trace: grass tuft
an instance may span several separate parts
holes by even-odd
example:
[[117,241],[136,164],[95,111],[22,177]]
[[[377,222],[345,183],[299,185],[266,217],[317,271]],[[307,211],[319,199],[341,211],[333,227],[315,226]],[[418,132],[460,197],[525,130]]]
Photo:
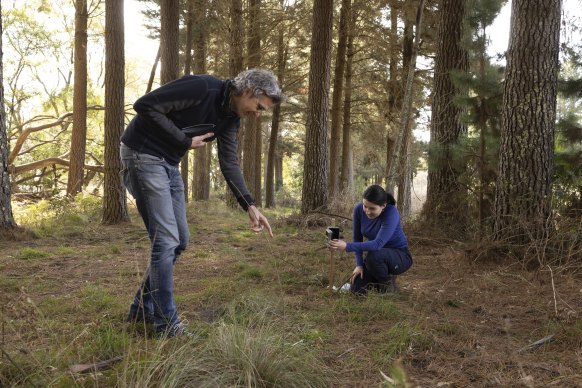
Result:
[[32,248],[26,247],[19,250],[18,258],[22,260],[32,260],[44,258],[49,256],[50,255],[46,252]]
[[314,351],[301,341],[291,338],[280,320],[275,319],[280,313],[277,302],[258,295],[250,295],[231,304],[226,314],[219,323],[202,337],[191,339],[172,339],[161,341],[156,345],[140,352],[130,352],[132,358],[125,361],[118,380],[119,387],[163,386],[168,388],[189,386],[208,387],[329,387],[328,372],[322,361],[317,358]]
[[392,326],[387,331],[381,332],[374,336],[374,340],[382,345],[372,352],[372,357],[379,363],[388,363],[398,356],[410,349],[415,345],[422,348],[426,348],[428,344],[428,338],[421,335],[419,330],[406,324],[399,322]]

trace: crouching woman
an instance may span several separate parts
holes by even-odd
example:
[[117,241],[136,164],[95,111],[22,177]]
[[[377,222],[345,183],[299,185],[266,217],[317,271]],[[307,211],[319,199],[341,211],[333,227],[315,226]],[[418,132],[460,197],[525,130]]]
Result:
[[365,190],[363,197],[363,201],[355,205],[353,213],[353,242],[346,242],[342,240],[331,240],[328,244],[329,250],[354,252],[356,265],[350,278],[350,289],[352,293],[360,295],[365,294],[368,290],[373,289],[379,292],[393,292],[397,290],[396,283],[396,276],[406,272],[412,265],[412,258],[408,248],[408,243],[400,222],[400,216],[395,204],[394,197],[378,185],[372,185]]

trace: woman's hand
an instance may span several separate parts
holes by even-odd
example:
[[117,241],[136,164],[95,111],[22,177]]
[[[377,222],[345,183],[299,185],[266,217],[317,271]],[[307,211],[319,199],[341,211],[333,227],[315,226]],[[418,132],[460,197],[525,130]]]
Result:
[[251,221],[251,230],[257,232],[261,232],[265,227],[268,231],[270,236],[273,237],[272,230],[268,221],[266,217],[260,213],[258,209],[253,205],[248,208],[249,217]]
[[192,137],[192,142],[190,148],[191,149],[201,148],[207,144],[204,140],[213,136],[214,136],[214,132],[211,132],[206,134]]
[[364,270],[362,266],[356,266],[350,278],[350,282],[352,285],[354,281],[359,275],[361,279],[363,276]]
[[346,248],[347,244],[346,242],[342,240],[335,239],[333,240],[328,241],[327,245],[329,250],[334,251],[344,251]]

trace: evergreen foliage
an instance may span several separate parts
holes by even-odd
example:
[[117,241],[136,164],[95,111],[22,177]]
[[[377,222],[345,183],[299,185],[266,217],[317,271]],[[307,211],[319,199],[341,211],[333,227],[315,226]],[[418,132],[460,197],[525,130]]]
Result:
[[[16,167],[53,158],[68,159],[71,126],[72,96],[71,61],[73,36],[72,7],[53,0],[33,0],[25,5],[16,4],[4,9],[6,122],[10,151],[21,140],[23,146],[12,157],[10,164]],[[353,5],[355,16],[353,69],[350,113],[353,162],[356,192],[372,182],[382,182],[386,169],[386,145],[398,127],[400,102],[388,83],[391,78],[390,60],[396,53],[397,65],[395,81],[402,90],[402,68],[405,21],[414,17],[416,3],[396,0],[390,2],[354,0]],[[485,55],[488,45],[487,30],[506,0],[468,0],[464,42],[471,54],[471,71],[469,76],[453,74],[453,80],[464,90],[454,101],[465,109],[464,119],[468,126],[468,135],[451,149],[451,163],[467,168],[461,182],[474,196],[469,198],[476,211],[484,205],[482,216],[489,214],[497,167],[501,92],[504,69]],[[295,201],[299,200],[302,184],[303,148],[307,107],[309,44],[312,28],[311,2],[282,3],[277,0],[263,1],[261,49],[264,66],[276,70],[278,32],[283,32],[287,60],[284,88],[289,99],[282,109],[278,153],[283,155],[283,193],[276,194]],[[559,105],[560,123],[556,140],[555,190],[557,206],[574,207],[578,182],[579,117],[575,114],[568,116],[568,109],[575,113],[575,103],[580,97],[580,49],[575,42],[566,41],[563,45],[563,78],[559,86],[565,103]],[[423,58],[415,75],[412,127],[427,128],[427,109],[433,86],[431,62],[436,47],[437,1],[426,1],[419,55]],[[103,164],[103,76],[102,54],[91,56],[88,90],[88,122],[87,163],[98,167]],[[229,78],[228,53],[224,46],[229,39],[229,1],[214,1],[209,8],[203,28],[208,32],[207,53],[208,72],[222,78]],[[23,196],[46,197],[61,193],[66,183],[66,167],[57,163],[12,174],[12,184],[15,199]],[[89,45],[99,54],[103,46],[103,9],[97,8],[90,13]],[[148,37],[159,39],[159,0],[139,0],[147,17]],[[132,64],[128,64],[126,96],[126,120],[131,119],[130,103],[146,89],[132,80]],[[185,62],[187,2],[181,1],[180,62]],[[85,172],[85,190],[101,191],[102,173],[97,171]],[[210,169],[212,190],[222,196],[225,186],[214,159]],[[423,165],[424,144],[415,140],[412,146],[412,170]],[[396,45],[389,45],[391,8],[399,14]],[[336,49],[340,8],[338,3],[334,10],[334,51]],[[576,20],[566,18],[564,28],[576,32]],[[264,136],[268,136],[271,118],[267,115],[263,124]],[[65,24],[55,23],[48,25],[46,20],[64,20]],[[430,153],[442,152],[436,146]],[[263,141],[265,151],[268,142]]]

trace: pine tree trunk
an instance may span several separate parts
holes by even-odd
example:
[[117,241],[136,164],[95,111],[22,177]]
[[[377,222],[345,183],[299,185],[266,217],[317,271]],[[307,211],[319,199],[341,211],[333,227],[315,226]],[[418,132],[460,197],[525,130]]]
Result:
[[[194,20],[194,0],[187,0],[186,23],[186,44],[185,53],[184,74],[187,75],[192,73],[192,53]],[[187,152],[182,158],[180,163],[181,175],[184,185],[185,201],[189,202],[189,180],[190,152]]]
[[357,16],[355,12],[350,12],[350,22],[348,28],[348,37],[346,46],[347,52],[345,75],[345,89],[343,107],[342,147],[340,181],[340,186],[342,194],[352,194],[353,188],[353,174],[352,157],[351,134],[351,107],[352,85],[353,64],[354,50],[354,44],[355,29]]
[[412,104],[413,84],[416,66],[416,61],[419,45],[422,26],[422,19],[425,0],[420,0],[418,5],[415,24],[415,36],[410,57],[410,63],[407,69],[402,69],[407,71],[406,81],[404,91],[400,124],[401,128],[395,142],[394,151],[392,155],[389,172],[387,177],[386,188],[387,192],[393,192],[394,186],[398,176],[397,169],[401,164],[400,160],[403,156],[404,141],[406,140],[407,132],[411,131],[410,127]]
[[456,229],[463,229],[468,220],[468,202],[466,189],[458,181],[465,168],[454,160],[459,158],[453,154],[453,149],[458,142],[459,137],[467,132],[467,127],[462,121],[463,110],[455,104],[454,98],[462,93],[454,84],[451,76],[453,72],[468,72],[468,53],[461,43],[466,0],[443,0],[439,16],[439,27],[437,39],[437,51],[435,57],[434,85],[433,94],[427,194],[427,199],[424,208],[424,216],[427,221],[440,225],[454,225]]
[[126,192],[119,173],[122,168],[119,152],[119,140],[124,128],[124,89],[125,83],[124,70],[125,66],[124,47],[124,1],[105,1],[105,16],[106,20],[105,33],[105,48],[106,52],[105,75],[105,103],[106,107],[104,121],[105,132],[104,163],[105,170],[104,181],[103,214],[102,223],[107,224],[115,224],[129,220],[126,199]]
[[[243,174],[248,184],[255,199],[257,206],[261,206],[262,200],[262,136],[261,119],[254,117],[248,117],[245,124],[243,162]],[[248,68],[257,68],[261,66],[261,23],[260,18],[261,0],[250,0],[249,5],[249,19],[248,56]]]
[[242,0],[231,0],[230,5],[230,23],[231,27],[230,31],[229,54],[229,68],[230,76],[233,78],[243,70],[243,45],[244,37],[243,14],[243,9]]
[[279,124],[281,108],[279,103],[273,108],[273,114],[267,159],[266,170],[266,177],[265,188],[266,192],[265,199],[266,201],[265,206],[268,208],[272,208],[276,206],[274,185],[275,163],[276,148],[278,141]]
[[13,216],[11,204],[11,194],[10,177],[8,169],[9,146],[7,137],[6,118],[4,102],[3,54],[2,45],[3,28],[2,23],[2,10],[0,5],[0,233],[13,231],[17,226]]
[[[397,79],[398,63],[398,56],[399,52],[398,47],[398,9],[396,0],[390,1],[390,16],[391,24],[389,39],[390,50],[389,69],[389,77],[387,90],[388,98],[387,115],[388,127],[386,151],[385,181],[388,182],[388,175],[390,171],[391,156],[394,149],[394,139],[397,133],[397,127],[396,120],[398,108],[401,100],[401,87],[399,87]],[[403,62],[403,69],[405,68]]]
[[314,0],[313,11],[313,28],[311,44],[307,121],[307,127],[305,141],[304,166],[302,197],[302,214],[320,208],[326,208],[328,204],[327,176],[328,150],[327,142],[330,77],[331,50],[333,19],[333,0]]
[[[207,46],[206,41],[206,15],[208,4],[206,0],[194,0],[194,26],[193,30],[194,60],[194,74],[205,74],[207,70],[206,57]],[[194,150],[194,165],[193,174],[194,176],[193,199],[198,200],[208,200],[210,188],[210,165],[208,153],[212,146],[210,143],[205,146]]]
[[399,176],[397,205],[400,215],[403,220],[407,219],[411,213],[411,194],[412,180],[411,157],[409,152],[412,132],[408,131],[404,134],[402,154],[400,160],[400,172]]
[[70,162],[67,187],[67,195],[74,196],[82,191],[86,148],[87,118],[87,33],[88,18],[87,0],[76,0],[75,5],[75,23],[74,78],[73,103],[73,128],[71,142]]
[[[268,151],[266,167],[265,197],[266,207],[275,207],[275,187],[274,183],[275,167],[279,133],[279,128],[281,112],[281,107],[279,103],[273,108],[273,113]],[[280,28],[277,45],[277,76],[280,84],[284,84],[285,72],[285,67],[287,59],[287,47],[284,42],[284,30]],[[284,2],[281,2],[281,6],[284,10]]]
[[275,172],[275,191],[280,191],[283,187],[283,155],[280,151],[276,153]]
[[[485,236],[485,214],[486,210],[485,195],[485,188],[487,184],[486,175],[486,126],[487,115],[484,98],[480,98],[478,111],[479,117],[479,160],[478,164],[479,174],[478,212],[479,232],[479,241]],[[480,53],[479,68],[479,75],[482,82],[485,80],[485,63],[486,59],[485,46]]]
[[562,0],[512,0],[511,37],[507,54],[507,64],[504,87],[499,172],[496,187],[494,237],[499,240],[523,243],[542,240],[550,231],[552,180],[557,93],[559,41]]
[[161,84],[165,84],[179,77],[179,0],[162,0],[160,6],[160,14],[161,26],[160,30],[161,64],[160,70]]
[[[231,77],[233,78],[243,70],[243,44],[244,38],[243,17],[242,0],[231,0],[230,5],[230,24],[229,61],[229,72]],[[225,196],[227,205],[232,208],[237,208],[238,204],[236,197],[229,188],[225,184],[226,190]],[[241,122],[241,126],[237,134],[238,150],[237,148],[239,163],[241,160],[241,153],[244,140],[244,127],[243,129],[244,122]]]
[[339,34],[334,74],[334,78],[332,98],[331,117],[330,156],[329,186],[330,198],[332,202],[338,193],[341,162],[340,148],[342,135],[341,126],[341,114],[342,98],[344,82],[344,75],[346,63],[346,56],[349,24],[351,11],[351,0],[342,0],[341,5],[339,26],[338,33]]

